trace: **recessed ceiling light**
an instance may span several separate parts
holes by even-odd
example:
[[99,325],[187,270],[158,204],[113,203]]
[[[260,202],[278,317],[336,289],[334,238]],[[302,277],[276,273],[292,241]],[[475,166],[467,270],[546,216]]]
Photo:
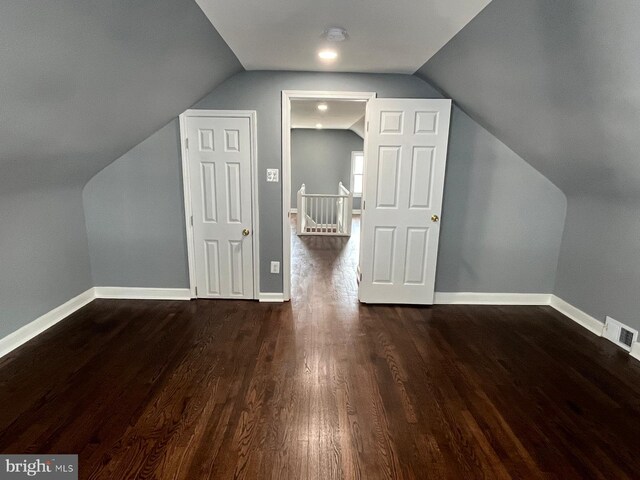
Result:
[[331,42],[341,42],[347,40],[349,37],[346,30],[340,27],[328,27],[323,33],[322,37]]
[[331,61],[336,59],[338,55],[336,51],[327,49],[319,51],[318,55],[320,59],[327,61]]
[[320,123],[318,123],[315,125],[316,129],[322,129],[322,124]]
[[322,104],[318,104],[317,107],[318,110],[323,112],[328,110],[328,105],[324,103],[320,103]]

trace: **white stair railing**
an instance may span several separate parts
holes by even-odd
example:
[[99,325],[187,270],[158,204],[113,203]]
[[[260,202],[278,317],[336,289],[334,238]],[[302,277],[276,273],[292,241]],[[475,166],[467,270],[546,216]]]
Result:
[[308,194],[304,183],[297,193],[297,235],[305,235],[344,236],[350,236],[351,231],[353,195],[339,182],[337,194]]

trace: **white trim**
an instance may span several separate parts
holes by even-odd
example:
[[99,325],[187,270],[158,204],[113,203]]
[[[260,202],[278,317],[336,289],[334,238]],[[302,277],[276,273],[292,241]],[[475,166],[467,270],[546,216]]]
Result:
[[282,122],[281,126],[282,172],[281,178],[282,184],[282,223],[283,245],[282,273],[283,283],[283,297],[285,301],[290,300],[291,291],[290,274],[291,245],[289,216],[291,208],[291,129],[290,112],[292,99],[304,99],[317,100],[326,99],[359,100],[367,102],[377,96],[376,92],[327,91],[282,90]]
[[635,342],[632,347],[630,354],[632,357],[640,361],[640,342]]
[[353,209],[352,212],[353,215],[360,215],[362,213],[361,209]]
[[240,117],[248,118],[250,122],[251,150],[251,173],[252,223],[251,227],[253,239],[253,264],[254,286],[252,298],[257,300],[260,289],[259,219],[258,169],[257,130],[257,111],[249,110],[207,110],[189,109],[179,115],[182,169],[183,179],[183,192],[185,212],[185,225],[187,237],[187,246],[189,277],[189,290],[191,298],[196,298],[196,283],[195,260],[193,229],[191,222],[192,213],[190,179],[188,159],[188,150],[186,144],[186,117]]
[[[350,190],[354,198],[362,198],[364,192],[355,193],[354,188],[354,155],[358,154],[362,155],[363,159],[363,173],[364,171],[364,147],[363,150],[357,150],[351,152],[350,180]],[[364,190],[364,173],[360,174],[363,178],[363,183],[362,187]]]
[[560,298],[555,295],[552,295],[549,303],[553,308],[598,336],[602,336],[604,325],[604,323],[598,320]]
[[292,214],[297,214],[297,208],[290,208],[289,212]]
[[186,288],[142,288],[120,287],[94,287],[95,298],[114,299],[138,299],[161,300],[191,300],[191,296],[190,289]]
[[268,293],[260,292],[259,297],[259,301],[261,302],[280,303],[285,301],[284,296],[282,293]]
[[185,223],[187,242],[188,270],[189,274],[189,283],[190,297],[196,298],[196,280],[195,261],[194,244],[193,229],[191,224],[192,210],[190,190],[190,171],[188,163],[188,155],[186,143],[186,112],[179,116],[181,152],[182,173],[183,183],[183,193],[185,217]]
[[41,316],[8,335],[0,340],[0,357],[4,356],[59,322],[89,303],[95,298],[94,293],[94,289],[91,288]]
[[508,293],[488,293],[466,292],[435,292],[434,304],[454,304],[481,305],[485,304],[490,305],[548,305],[550,301],[550,294]]

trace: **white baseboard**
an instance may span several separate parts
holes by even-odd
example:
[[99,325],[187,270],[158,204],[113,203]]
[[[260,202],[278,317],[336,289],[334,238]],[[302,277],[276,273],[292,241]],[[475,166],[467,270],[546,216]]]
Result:
[[284,297],[283,293],[268,293],[260,292],[258,298],[260,302],[284,302]]
[[[93,287],[43,315],[0,340],[0,358],[46,330],[89,303],[95,298],[128,299],[183,300],[191,300],[190,289],[107,287]],[[569,318],[598,336],[602,336],[604,323],[598,320],[558,297],[550,294],[488,293],[464,292],[435,292],[435,304],[536,305],[549,305]],[[259,295],[259,302],[285,302],[283,293],[261,293]],[[640,361],[640,342],[635,342],[629,355]]]
[[141,288],[119,287],[95,287],[95,297],[107,299],[138,299],[161,300],[191,300],[191,294],[189,288]]
[[435,292],[434,304],[457,304],[480,305],[484,304],[489,305],[549,305],[551,294],[506,293],[488,293],[466,292]]
[[89,303],[95,298],[94,293],[94,289],[91,288],[84,292],[20,328],[0,340],[0,357],[2,357],[62,320]]
[[551,295],[550,305],[555,309],[598,336],[602,336],[604,323],[598,320],[560,298],[554,295]]

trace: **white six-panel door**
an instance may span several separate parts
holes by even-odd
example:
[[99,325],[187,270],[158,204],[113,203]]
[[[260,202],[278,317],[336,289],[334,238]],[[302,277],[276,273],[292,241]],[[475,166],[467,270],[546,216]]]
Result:
[[367,104],[367,119],[368,123],[365,165],[365,182],[363,198],[365,205],[362,219],[359,297],[362,302],[373,303],[433,304],[436,266],[451,108],[451,101],[438,99],[372,99]]
[[254,298],[252,207],[252,178],[251,123],[248,117],[213,116],[186,116],[187,150],[193,223],[194,264],[197,296],[201,298]]

